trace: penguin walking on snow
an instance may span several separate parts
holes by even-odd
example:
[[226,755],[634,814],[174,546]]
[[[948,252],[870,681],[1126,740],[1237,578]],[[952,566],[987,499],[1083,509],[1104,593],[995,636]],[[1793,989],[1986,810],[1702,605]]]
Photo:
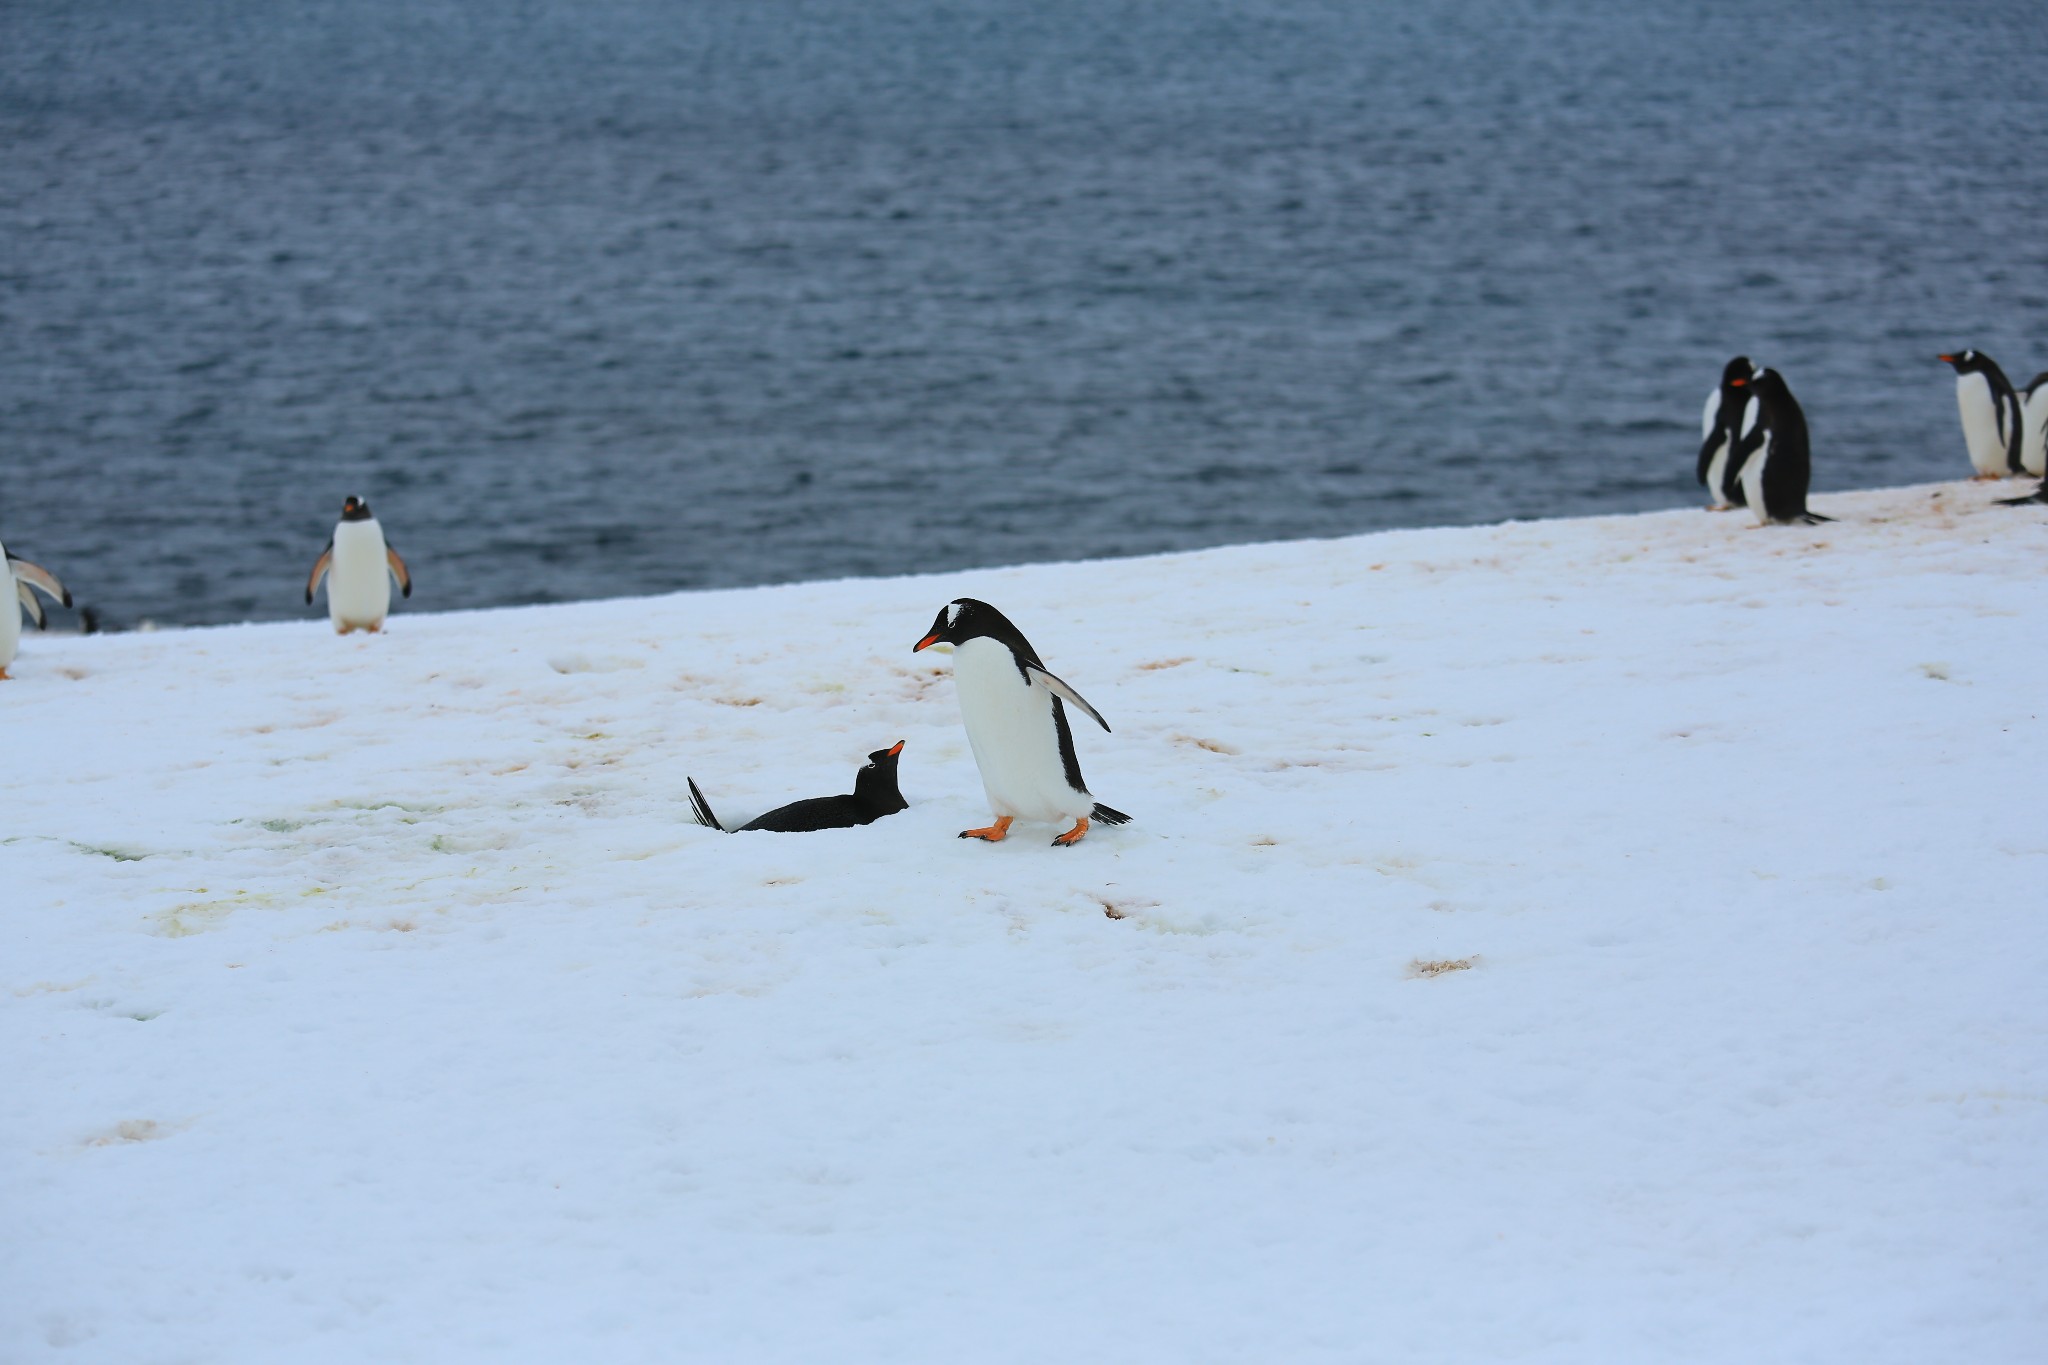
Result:
[[1744,498],[1760,524],[1819,524],[1833,519],[1808,511],[1806,499],[1810,478],[1810,450],[1804,412],[1777,371],[1765,367],[1747,385],[1751,395],[1744,410],[1736,455]]
[[328,544],[313,567],[307,581],[305,599],[309,605],[324,576],[326,580],[329,617],[337,632],[344,635],[357,628],[373,633],[379,631],[389,611],[391,579],[395,578],[407,599],[413,586],[403,559],[386,542],[381,527],[365,501],[350,495],[345,501],[340,520]]
[[1049,672],[1019,629],[995,607],[975,599],[959,598],[940,610],[930,631],[913,647],[915,653],[936,644],[953,645],[955,679],[965,728],[995,820],[991,826],[963,831],[959,837],[1001,842],[1015,818],[1074,824],[1051,842],[1069,848],[1086,836],[1091,820],[1112,826],[1129,822],[1130,816],[1094,801],[1082,777],[1065,707],[1070,702],[1109,731],[1100,713],[1065,682]]
[[2023,473],[2021,446],[2021,404],[2012,386],[1996,362],[1982,352],[1966,350],[1937,357],[1952,366],[1957,376],[1957,400],[1968,451],[1977,480],[1993,480]]
[[1711,500],[1709,511],[1728,511],[1744,497],[1739,483],[1740,467],[1734,463],[1734,453],[1739,443],[1739,427],[1748,396],[1748,386],[1757,369],[1747,356],[1736,356],[1725,365],[1720,385],[1709,395],[1703,415],[1703,441],[1698,458],[1697,480],[1708,489]]
[[[856,774],[853,794],[805,799],[769,811],[735,831],[805,832],[864,825],[908,808],[899,788],[898,759],[905,742],[899,740],[894,746],[868,754],[868,761]],[[725,830],[694,781],[687,778],[696,822],[710,828]]]
[[73,605],[71,595],[56,578],[44,569],[7,551],[0,545],[0,566],[4,566],[5,574],[0,579],[0,587],[6,600],[0,602],[0,680],[9,679],[8,668],[16,657],[22,630],[21,613],[24,608],[39,631],[45,627],[44,611],[34,592],[39,590],[65,607]]

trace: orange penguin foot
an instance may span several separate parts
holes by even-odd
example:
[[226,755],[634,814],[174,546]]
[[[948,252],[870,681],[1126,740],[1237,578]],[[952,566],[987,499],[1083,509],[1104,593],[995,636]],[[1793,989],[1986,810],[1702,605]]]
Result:
[[1014,817],[1002,816],[997,818],[993,825],[986,827],[961,831],[958,837],[965,839],[970,838],[991,842],[1000,842],[1005,838]]
[[1086,817],[1078,818],[1076,825],[1070,830],[1065,833],[1055,837],[1052,842],[1054,846],[1069,847],[1078,842],[1086,835],[1089,827],[1089,821]]
[[0,665],[0,680],[11,680],[6,667]]
[[1993,474],[1979,473],[1972,476],[1971,482],[1985,482],[1998,481],[2007,476],[1993,473]]

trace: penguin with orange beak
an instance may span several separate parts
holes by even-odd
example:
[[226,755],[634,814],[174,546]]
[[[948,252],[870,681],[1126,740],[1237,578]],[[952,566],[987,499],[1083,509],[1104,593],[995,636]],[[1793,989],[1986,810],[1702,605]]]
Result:
[[[854,793],[801,800],[770,811],[734,831],[804,832],[861,826],[908,808],[899,788],[898,760],[905,743],[900,740],[891,747],[871,753],[866,764],[856,774]],[[686,778],[697,822],[712,829],[724,829],[693,779]]]
[[1051,842],[1068,848],[1085,837],[1092,821],[1108,825],[1127,824],[1130,816],[1095,801],[1083,780],[1066,711],[1068,702],[1109,731],[1108,723],[1079,693],[1048,670],[1021,631],[999,610],[974,598],[959,598],[940,610],[930,632],[914,646],[914,653],[941,643],[953,646],[955,679],[965,728],[995,820],[990,826],[962,831],[960,837],[999,842],[1016,818],[1074,824]]

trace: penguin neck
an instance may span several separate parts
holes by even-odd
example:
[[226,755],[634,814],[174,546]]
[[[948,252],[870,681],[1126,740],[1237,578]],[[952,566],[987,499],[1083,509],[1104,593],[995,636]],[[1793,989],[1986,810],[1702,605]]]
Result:
[[902,797],[895,771],[884,772],[864,767],[857,773],[854,794],[855,799],[864,806],[885,815],[907,809],[907,801]]

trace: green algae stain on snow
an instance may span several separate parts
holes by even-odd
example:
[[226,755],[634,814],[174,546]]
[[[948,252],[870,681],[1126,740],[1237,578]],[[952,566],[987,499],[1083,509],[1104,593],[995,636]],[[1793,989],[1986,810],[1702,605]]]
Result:
[[219,927],[224,920],[237,910],[271,904],[275,898],[267,894],[252,894],[246,891],[237,891],[233,895],[201,901],[186,902],[146,917],[151,926],[148,932],[160,937],[181,938],[197,935]]

